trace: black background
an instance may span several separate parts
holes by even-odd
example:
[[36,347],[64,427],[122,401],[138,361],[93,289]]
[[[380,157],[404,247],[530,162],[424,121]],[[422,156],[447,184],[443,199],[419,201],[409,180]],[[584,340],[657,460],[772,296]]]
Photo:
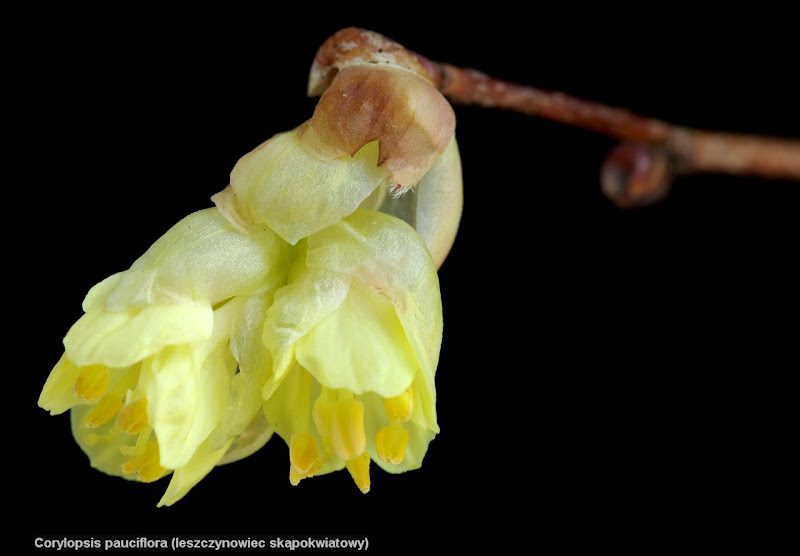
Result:
[[344,472],[289,485],[287,449],[277,437],[255,456],[215,470],[174,508],[155,508],[168,480],[149,485],[129,483],[92,470],[70,435],[67,416],[52,418],[35,405],[41,386],[61,352],[60,339],[81,313],[80,302],[91,285],[129,264],[182,216],[211,205],[208,197],[225,186],[236,159],[275,133],[290,129],[311,116],[315,100],[304,97],[308,70],[317,47],[335,30],[352,24],[377,30],[430,57],[513,80],[599,100],[687,126],[798,137],[796,46],[785,15],[763,6],[758,14],[725,10],[706,14],[672,3],[634,10],[534,7],[527,13],[453,5],[441,15],[407,5],[347,8],[324,14],[310,7],[282,15],[267,10],[109,13],[47,12],[24,22],[26,33],[11,58],[22,70],[9,87],[23,98],[8,110],[25,124],[17,140],[22,177],[8,184],[16,293],[6,351],[14,354],[12,394],[23,406],[7,417],[6,478],[21,489],[5,499],[24,527],[11,533],[29,548],[35,536],[278,535],[368,535],[371,549],[534,543],[533,548],[697,546],[770,542],[787,522],[766,495],[783,496],[783,448],[797,439],[784,433],[792,406],[790,378],[797,370],[799,184],[714,175],[681,178],[659,206],[623,213],[599,193],[598,169],[614,141],[582,130],[511,113],[456,106],[465,185],[465,212],[456,245],[440,272],[446,329],[437,379],[441,433],[432,443],[422,469],[396,477],[374,470],[371,493],[363,497]]

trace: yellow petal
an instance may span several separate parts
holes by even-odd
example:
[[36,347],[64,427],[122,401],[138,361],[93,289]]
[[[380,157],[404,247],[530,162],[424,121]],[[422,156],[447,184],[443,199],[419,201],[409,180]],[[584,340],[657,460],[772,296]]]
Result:
[[153,373],[147,393],[148,421],[154,429],[161,446],[160,453],[162,466],[174,469],[187,464],[199,443],[189,443],[188,438],[195,416],[198,412],[199,401],[197,380],[201,363],[195,360],[193,351],[189,345],[167,347],[142,366],[142,373]]
[[223,457],[231,444],[232,439],[223,445],[221,449],[211,452],[207,443],[201,445],[190,461],[185,465],[174,471],[170,482],[165,493],[159,502],[157,506],[170,506],[182,498],[214,468]]
[[120,277],[119,282],[108,294],[106,302],[107,309],[119,311],[129,306],[140,306],[165,303],[170,304],[205,303],[212,304],[236,296],[257,294],[283,281],[288,266],[289,246],[265,225],[254,227],[247,235],[235,230],[215,207],[193,213],[179,222],[158,240]]
[[[454,242],[461,218],[463,203],[463,193],[461,163],[456,141],[454,137],[450,144],[434,165],[420,181],[414,191],[417,197],[414,227],[425,242],[438,268],[442,265]],[[391,206],[393,199],[385,200],[384,206]]]
[[333,388],[343,388],[358,394],[371,391],[385,397],[393,397],[402,393],[410,385],[418,367],[415,357],[390,299],[363,284],[354,281],[346,298],[340,307],[324,318],[297,342],[295,349],[296,360],[304,367],[323,385]]
[[[228,398],[231,377],[235,368],[235,362],[229,351],[229,338],[234,319],[243,306],[245,300],[237,297],[214,311],[214,326],[212,337],[206,342],[194,345],[169,346],[153,357],[148,371],[152,378],[145,376],[140,381],[149,381],[146,395],[148,402],[148,421],[155,430],[160,445],[161,465],[167,468],[176,469],[188,463],[197,448],[220,423]],[[145,364],[141,374],[145,374]]]
[[210,305],[153,305],[139,310],[131,308],[116,312],[95,307],[79,319],[69,331],[64,339],[67,357],[79,366],[101,364],[111,367],[127,367],[156,353],[165,346],[201,341],[210,337],[213,327],[213,312]]
[[[216,465],[223,465],[238,461],[251,455],[263,447],[270,439],[274,432],[263,413],[259,411],[253,419],[250,425],[236,437],[232,438],[228,448],[223,457]],[[215,448],[211,437],[207,441],[210,450]]]
[[263,331],[263,342],[274,358],[273,372],[265,384],[263,390],[263,398],[269,399],[289,372],[294,362],[295,348],[296,342],[321,320],[339,307],[348,294],[350,279],[335,273],[320,269],[308,268],[301,264],[302,270],[298,272],[294,281],[276,292],[273,303],[266,312],[266,320]]
[[44,409],[50,411],[51,415],[56,415],[62,413],[81,402],[81,400],[75,398],[73,392],[74,384],[81,372],[81,369],[63,355],[51,371],[39,397],[38,405]]
[[230,439],[240,436],[254,421],[257,417],[263,419],[261,409],[262,401],[262,388],[272,370],[272,357],[261,339],[265,320],[265,312],[272,298],[271,294],[266,293],[248,298],[232,326],[230,348],[238,363],[239,372],[232,378],[229,393],[229,397],[219,424],[209,438],[211,450],[217,450]]
[[123,274],[122,272],[111,275],[91,288],[85,297],[82,303],[82,308],[84,312],[89,312],[89,310],[96,306],[103,306],[108,295],[118,284]]

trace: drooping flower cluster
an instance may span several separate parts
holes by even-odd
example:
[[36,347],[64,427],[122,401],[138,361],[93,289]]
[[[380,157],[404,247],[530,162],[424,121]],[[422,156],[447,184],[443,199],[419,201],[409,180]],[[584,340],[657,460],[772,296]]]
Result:
[[[111,276],[91,289],[83,303],[84,314],[64,337],[64,354],[45,383],[38,404],[55,415],[71,409],[72,432],[93,467],[112,475],[150,483],[170,473],[172,478],[160,505],[172,505],[217,465],[248,456],[276,433],[288,444],[292,485],[307,477],[347,468],[360,490],[368,492],[370,460],[391,473],[419,468],[430,441],[437,434],[435,376],[442,334],[441,303],[436,268],[451,246],[460,213],[461,166],[453,134],[452,109],[426,81],[401,68],[356,66],[343,70],[323,96],[313,118],[292,132],[277,135],[241,159],[232,172],[230,186],[214,198],[217,207],[200,211],[178,222],[126,271]],[[341,93],[366,82],[357,110]],[[384,116],[364,116],[370,102],[384,108]],[[412,194],[396,200],[391,194],[417,184]]]

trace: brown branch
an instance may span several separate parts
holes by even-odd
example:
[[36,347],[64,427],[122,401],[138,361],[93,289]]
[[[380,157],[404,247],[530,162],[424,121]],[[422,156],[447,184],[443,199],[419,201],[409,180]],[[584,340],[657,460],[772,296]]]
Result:
[[315,57],[309,82],[309,94],[320,94],[330,83],[337,71],[351,65],[367,63],[401,65],[427,79],[454,102],[516,111],[588,129],[624,141],[607,158],[601,174],[603,190],[618,206],[627,207],[653,203],[668,193],[672,176],[698,172],[711,172],[753,175],[769,178],[780,178],[800,181],[800,140],[698,130],[636,115],[627,110],[569,96],[560,92],[547,91],[494,78],[477,71],[433,62],[376,33],[356,28],[349,28],[338,32],[325,42]]
[[680,169],[684,172],[718,172],[800,180],[800,141],[750,135],[705,131],[677,126],[658,120],[636,115],[624,109],[610,107],[591,101],[580,99],[563,94],[503,81],[470,69],[463,69],[442,63],[443,76],[440,90],[455,102],[508,109],[588,129],[626,141],[663,147],[681,159]]
[[658,120],[637,116],[624,109],[609,107],[569,96],[559,92],[551,92],[494,78],[472,69],[464,69],[446,64],[440,64],[443,72],[440,90],[457,103],[512,110],[588,129],[632,142],[655,144],[663,143],[669,135],[670,126]]
[[[442,64],[440,90],[455,102],[516,111],[588,129],[625,141],[621,149],[613,151],[606,160],[601,175],[603,192],[618,205],[626,208],[654,203],[668,194],[673,175],[703,172],[712,172],[800,180],[800,140],[698,130],[640,116],[620,108],[609,107],[595,102],[500,80],[473,70]],[[650,148],[631,148],[637,145]]]

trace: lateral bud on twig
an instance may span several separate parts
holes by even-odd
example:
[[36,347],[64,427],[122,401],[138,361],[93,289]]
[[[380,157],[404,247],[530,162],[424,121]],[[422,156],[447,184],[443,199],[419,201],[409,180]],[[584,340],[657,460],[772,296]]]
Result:
[[614,148],[604,161],[601,171],[601,185],[603,193],[619,208],[630,208],[644,206],[656,203],[663,199],[669,192],[673,173],[667,153],[663,148],[647,145],[631,143],[624,143]]

